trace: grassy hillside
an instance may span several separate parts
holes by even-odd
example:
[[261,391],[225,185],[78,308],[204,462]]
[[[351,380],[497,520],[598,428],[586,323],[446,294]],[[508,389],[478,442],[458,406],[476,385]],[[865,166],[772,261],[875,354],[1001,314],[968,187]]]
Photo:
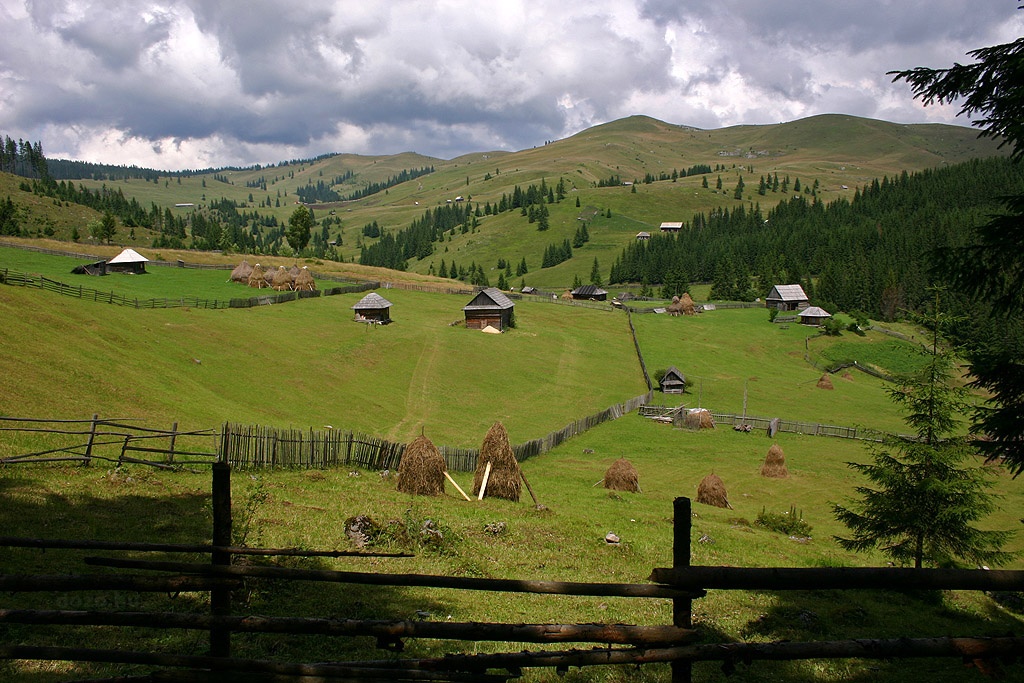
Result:
[[[382,328],[352,323],[350,307],[359,295],[338,295],[255,309],[201,310],[136,310],[88,302],[31,289],[0,286],[0,369],[0,414],[26,416],[88,418],[93,412],[190,428],[215,427],[224,420],[302,427],[329,424],[408,441],[422,430],[437,444],[478,446],[493,420],[502,420],[514,442],[532,438],[645,390],[624,314],[534,301],[517,304],[518,328],[498,337],[451,326],[467,297],[388,289],[396,323]],[[339,471],[259,472],[233,478],[237,520],[252,522],[251,545],[349,548],[342,531],[345,519],[363,513],[389,528],[378,548],[415,551],[415,558],[369,561],[356,558],[295,562],[302,567],[555,580],[645,582],[652,568],[671,565],[672,499],[694,495],[700,478],[713,471],[724,480],[733,509],[695,505],[693,563],[750,566],[852,566],[885,564],[879,554],[858,555],[841,550],[831,536],[843,533],[829,511],[863,483],[844,463],[868,458],[863,441],[779,434],[791,477],[767,480],[758,473],[770,442],[760,433],[680,430],[632,415],[598,427],[523,465],[544,510],[499,500],[466,503],[451,490],[442,498],[409,498],[374,473]],[[651,370],[674,363],[691,379],[691,393],[655,400],[740,412],[745,387],[749,414],[898,429],[902,422],[876,379],[836,377],[831,393],[813,386],[819,374],[803,361],[804,351],[856,358],[890,371],[909,362],[888,337],[844,335],[836,340],[810,339],[805,327],[771,325],[763,309],[711,311],[695,318],[634,315],[639,342]],[[9,535],[135,540],[196,541],[209,536],[209,475],[127,468],[38,466],[0,469],[0,523]],[[712,592],[694,605],[695,621],[707,641],[1005,634],[1022,630],[1022,617],[975,593]],[[413,618],[418,609],[452,621],[666,623],[672,618],[670,601],[475,594],[436,590],[333,586],[281,591],[261,583],[239,599],[238,610],[273,615],[332,615],[362,618]],[[923,660],[910,662],[758,663],[740,669],[744,681],[855,680],[962,681],[960,662]],[[324,638],[270,637],[236,638],[235,655],[323,660],[378,657],[371,638],[344,644]],[[182,295],[231,288],[222,272],[156,268],[150,275],[87,278],[87,285]],[[37,668],[4,661],[0,673],[6,681],[43,683],[138,672],[67,663]],[[3,563],[6,571],[82,571],[73,552],[9,550]],[[669,681],[667,666],[641,670],[572,670],[564,680],[579,682]],[[612,461],[627,456],[638,469],[643,493],[614,493],[595,485]],[[1015,528],[1024,500],[1020,484],[999,473],[1000,511],[984,523],[993,528]],[[754,523],[761,511],[784,513],[793,506],[812,528],[809,538],[789,538]],[[170,632],[143,635],[138,649],[202,651],[202,634]],[[3,248],[0,266],[61,273],[69,261]],[[81,643],[113,648],[123,636],[115,629],[82,629]],[[441,545],[420,546],[415,531],[428,518],[444,532]],[[449,643],[410,640],[408,653],[430,655],[453,651]],[[168,608],[163,595],[133,599],[127,609]],[[699,680],[726,680],[717,665],[698,665]],[[31,444],[8,436],[0,440],[0,456]],[[4,606],[37,605],[35,595],[10,596]],[[478,651],[516,651],[525,645],[482,644]],[[28,626],[9,631],[15,642],[30,641]],[[202,608],[182,594],[173,609]],[[555,674],[528,673],[524,681],[557,680]],[[497,535],[483,529],[499,520],[507,526]],[[623,539],[617,547],[604,542],[609,530]],[[455,474],[464,489],[472,475]],[[1020,534],[1009,549],[1024,549]],[[1008,680],[1022,679],[1012,666]]]
[[[184,178],[159,178],[156,183],[137,179],[122,181],[82,180],[87,187],[117,189],[148,207],[154,203],[184,217],[194,208],[173,208],[184,202],[203,207],[222,196],[284,223],[295,207],[296,188],[353,172],[354,177],[336,188],[342,195],[410,169],[433,166],[437,171],[360,200],[313,208],[318,220],[334,214],[343,224],[331,228],[332,237],[341,236],[340,252],[348,259],[358,258],[360,246],[371,242],[360,235],[363,226],[374,221],[387,230],[403,230],[426,210],[460,196],[480,205],[544,180],[552,187],[563,178],[569,190],[566,199],[551,207],[550,230],[541,234],[516,211],[483,218],[477,232],[456,235],[431,257],[408,264],[412,271],[425,273],[455,259],[461,266],[474,262],[492,270],[500,257],[517,263],[525,257],[530,268],[526,284],[548,288],[567,287],[577,275],[586,282],[595,257],[605,275],[615,257],[637,232],[655,230],[663,220],[690,220],[695,212],[758,203],[765,211],[790,195],[781,193],[755,194],[761,176],[776,175],[809,185],[817,180],[823,201],[846,195],[874,179],[1000,153],[990,140],[978,140],[975,130],[957,126],[925,124],[904,125],[840,115],[824,115],[783,124],[704,130],[674,125],[639,116],[597,126],[566,139],[516,153],[480,152],[445,161],[408,153],[377,158],[342,154],[310,162],[279,165],[255,170],[225,171]],[[582,219],[588,222],[591,239],[570,261],[550,269],[539,269],[545,247],[572,237]],[[709,188],[703,188],[701,175],[628,187],[596,187],[598,181],[617,176],[627,182],[687,168],[703,163],[717,170],[708,176]],[[122,228],[116,240],[144,248],[154,237],[137,228],[134,239]],[[55,235],[67,240],[73,221],[53,219]],[[0,195],[10,193],[19,204],[26,200],[10,179],[0,186]],[[732,195],[741,174],[748,190],[741,202]],[[34,229],[47,227],[45,216],[25,222]],[[263,179],[267,191],[246,186]],[[714,189],[720,176],[723,190]]]

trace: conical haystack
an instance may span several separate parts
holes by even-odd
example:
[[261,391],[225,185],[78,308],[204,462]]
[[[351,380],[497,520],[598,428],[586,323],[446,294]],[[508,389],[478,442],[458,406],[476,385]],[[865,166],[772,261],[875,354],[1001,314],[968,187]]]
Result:
[[293,281],[298,276],[301,269],[296,265],[298,264],[294,264],[288,271]]
[[827,373],[821,376],[817,383],[817,387],[821,389],[829,390],[833,390],[834,388],[832,381]]
[[688,292],[684,292],[680,300],[680,304],[683,314],[689,316],[696,315],[695,303]]
[[316,291],[316,285],[313,277],[307,267],[303,267],[294,278],[293,285],[294,289],[298,291]]
[[249,287],[257,288],[261,288],[267,285],[265,281],[265,272],[258,262],[253,268],[249,276],[247,283]]
[[630,461],[625,458],[619,458],[607,470],[604,477],[604,487],[612,490],[634,492],[640,492],[640,488],[638,480],[638,472]]
[[398,478],[397,489],[402,492],[417,495],[440,495],[444,493],[444,487],[446,464],[443,456],[429,438],[421,435],[408,444],[404,450],[398,468]]
[[276,276],[277,270],[272,267],[268,266],[265,270],[264,274],[264,278],[265,286],[272,287],[275,276]]
[[288,270],[283,267],[285,266],[279,266],[273,277],[272,285],[275,290],[280,291],[288,291],[292,289],[293,279]]
[[490,463],[491,468],[484,491],[484,497],[496,497],[518,502],[520,495],[522,474],[510,444],[507,432],[500,421],[494,423],[487,433],[480,450],[477,467],[474,476],[472,494],[479,496],[483,482],[487,464]]
[[234,282],[245,283],[247,284],[250,276],[254,268],[244,259],[240,264],[233,269],[230,276],[230,280]]
[[712,473],[703,478],[699,484],[697,490],[697,502],[717,507],[732,509],[727,498],[727,493],[723,482],[718,476]]
[[765,477],[778,478],[787,478],[789,475],[785,462],[785,457],[782,449],[777,444],[773,444],[768,451],[760,471],[761,475]]
[[694,409],[687,412],[684,419],[684,424],[686,428],[694,430],[701,429],[714,429],[716,425],[710,412],[706,409]]
[[678,316],[682,314],[682,308],[680,303],[680,299],[678,296],[674,296],[670,305],[666,308],[666,312],[671,316]]

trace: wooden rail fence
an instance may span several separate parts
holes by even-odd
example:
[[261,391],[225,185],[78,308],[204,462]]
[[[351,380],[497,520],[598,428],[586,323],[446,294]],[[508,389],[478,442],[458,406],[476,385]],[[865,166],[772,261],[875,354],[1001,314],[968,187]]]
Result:
[[[562,673],[569,667],[670,663],[673,683],[691,682],[693,662],[718,661],[729,667],[758,660],[942,657],[973,660],[1020,659],[1024,637],[952,637],[756,643],[695,643],[700,633],[692,626],[692,602],[710,590],[837,590],[914,588],[1018,591],[1024,589],[1024,571],[946,570],[874,568],[753,568],[690,566],[691,501],[682,497],[673,501],[673,566],[653,569],[650,583],[587,583],[319,570],[232,563],[231,558],[244,553],[301,556],[324,552],[292,549],[235,548],[217,543],[231,536],[230,465],[216,463],[212,476],[213,544],[149,544],[50,539],[0,538],[0,546],[139,552],[143,551],[209,553],[210,563],[156,561],[110,557],[85,557],[86,566],[107,568],[102,574],[50,575],[0,575],[0,596],[88,591],[209,592],[209,614],[193,610],[141,611],[68,610],[40,607],[11,609],[0,607],[0,624],[21,624],[17,643],[0,643],[0,658],[42,661],[54,660],[132,664],[150,671],[130,677],[136,683],[172,680],[207,681],[242,680],[273,681],[503,681],[521,676],[523,668],[553,668]],[[421,622],[405,620],[234,615],[231,594],[250,580],[314,583],[327,582],[366,585],[581,596],[671,599],[672,624],[643,626],[616,624],[532,624]],[[377,660],[330,662],[275,661],[232,657],[233,639],[258,633],[289,636],[376,637],[377,647],[393,654]],[[33,644],[35,640],[49,641],[65,627],[100,626],[128,629],[122,642],[142,642],[131,633],[132,628],[203,631],[209,634],[208,654],[178,653]],[[450,654],[443,657],[399,657],[405,640],[413,638],[443,639],[463,642],[566,643],[598,643],[601,649],[525,650],[487,654]],[[348,552],[355,556],[382,557],[374,553]],[[92,681],[119,682],[122,676]],[[133,574],[120,574],[109,570],[130,570]]]

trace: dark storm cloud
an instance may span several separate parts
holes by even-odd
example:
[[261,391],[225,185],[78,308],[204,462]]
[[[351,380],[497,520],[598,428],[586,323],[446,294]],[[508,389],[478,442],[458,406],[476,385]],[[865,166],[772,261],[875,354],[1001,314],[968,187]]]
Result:
[[10,0],[0,6],[0,133],[42,141],[49,155],[171,168],[260,163],[336,151],[379,154],[410,150],[447,158],[471,151],[527,148],[618,117],[643,113],[675,123],[701,127],[782,121],[828,111],[901,120],[951,120],[955,111],[921,108],[904,88],[895,88],[885,71],[919,65],[942,66],[962,58],[966,50],[1015,38],[1021,24],[1013,2],[894,2],[750,3],[737,0],[597,0],[565,6],[537,0],[425,3],[414,0],[347,2],[244,0]]

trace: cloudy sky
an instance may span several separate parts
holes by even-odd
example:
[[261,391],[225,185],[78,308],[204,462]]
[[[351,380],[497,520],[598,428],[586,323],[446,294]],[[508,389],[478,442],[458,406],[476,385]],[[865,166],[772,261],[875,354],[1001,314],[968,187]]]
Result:
[[820,113],[844,113],[899,122],[969,123],[952,107],[921,107],[904,83],[893,84],[885,72],[918,66],[947,67],[975,48],[1009,42],[1022,35],[1024,16],[1016,0],[652,0],[433,0],[0,0],[0,135],[41,142],[46,156],[171,170],[272,163],[338,151],[372,155],[412,151],[447,159],[466,152],[523,149],[567,136],[590,126],[639,113],[700,129],[788,121]]

